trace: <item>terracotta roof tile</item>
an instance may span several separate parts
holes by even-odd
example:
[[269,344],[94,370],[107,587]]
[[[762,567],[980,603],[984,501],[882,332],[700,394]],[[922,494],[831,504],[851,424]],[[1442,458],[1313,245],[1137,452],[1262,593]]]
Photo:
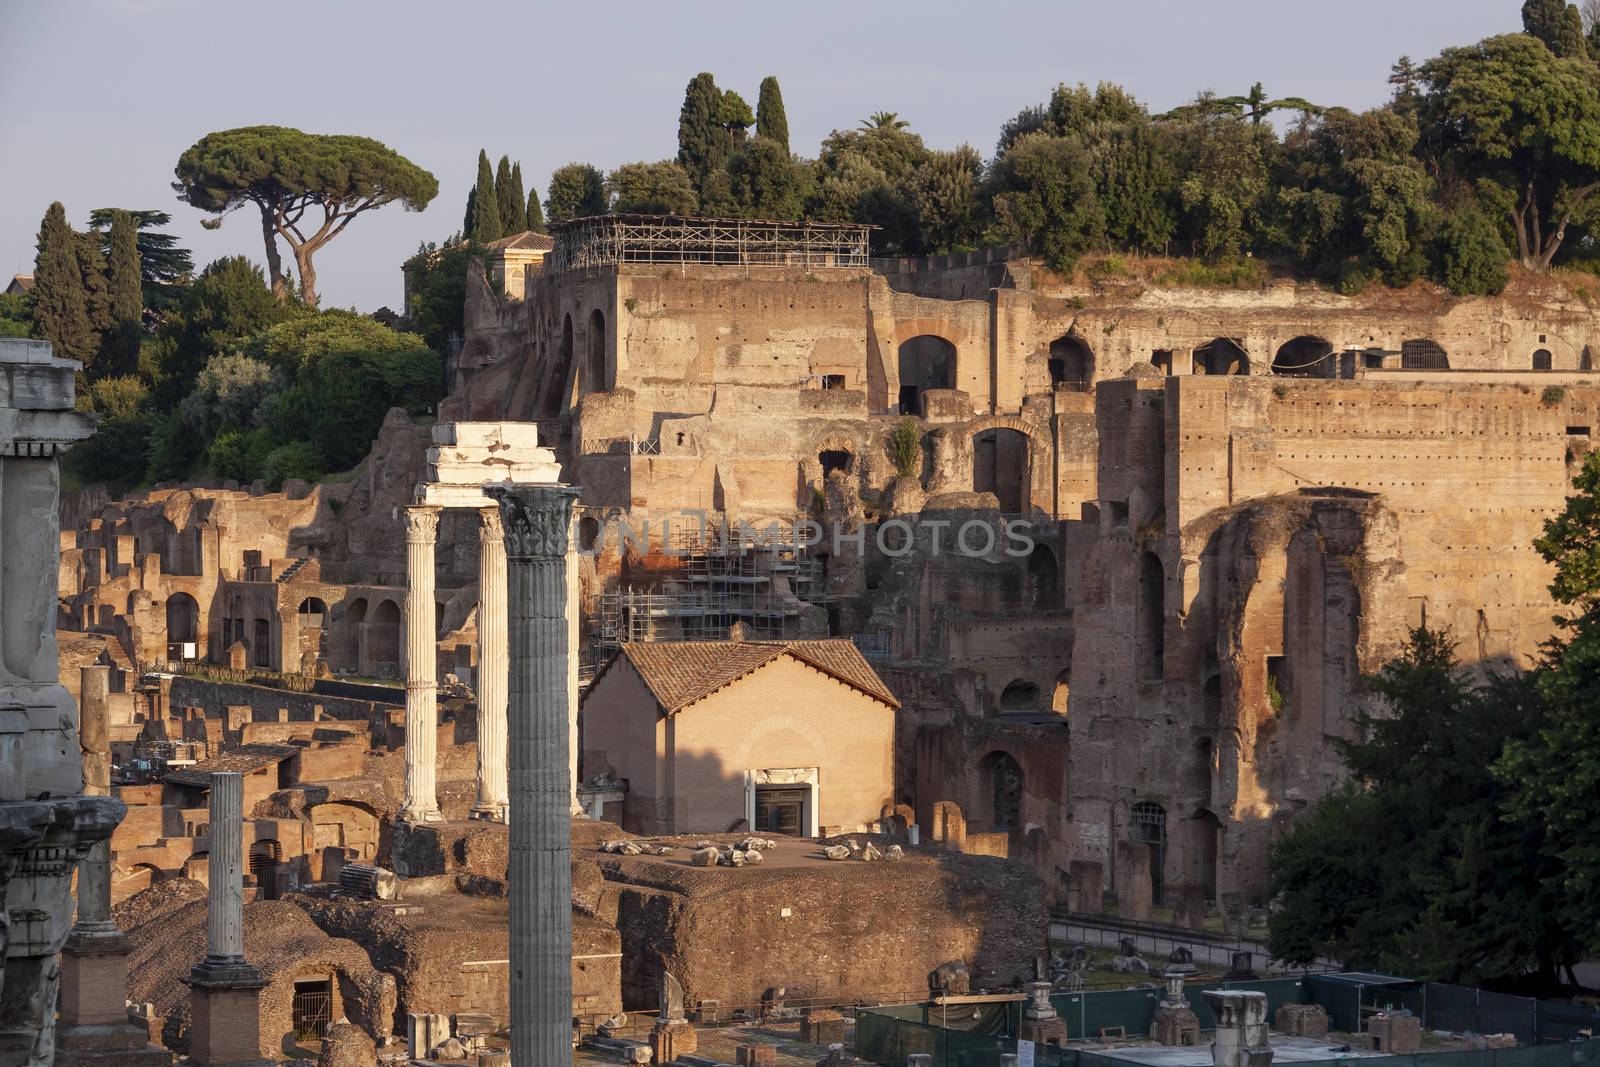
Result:
[[486,247],[493,249],[507,249],[551,251],[554,247],[554,240],[547,235],[528,230],[487,243]]
[[221,772],[236,772],[248,774],[263,767],[277,764],[301,750],[296,746],[255,743],[246,745],[199,762],[192,766],[170,771],[163,777],[165,781],[190,786],[209,787],[211,774]]
[[794,641],[707,641],[629,642],[618,655],[626,657],[667,713],[674,713],[783,655],[787,655],[895,708],[900,704],[850,640],[798,640]]

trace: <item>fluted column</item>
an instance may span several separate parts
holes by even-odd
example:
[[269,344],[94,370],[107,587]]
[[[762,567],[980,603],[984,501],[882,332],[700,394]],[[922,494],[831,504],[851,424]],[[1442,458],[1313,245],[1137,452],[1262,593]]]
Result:
[[[103,665],[91,665],[80,668],[80,739],[86,795],[110,796],[109,709],[110,667]],[[111,919],[110,884],[110,838],[94,843],[78,868],[77,910],[74,934],[80,936],[119,935],[118,929]]]
[[436,776],[437,712],[437,644],[435,610],[435,549],[440,507],[419,505],[405,508],[407,556],[407,590],[405,602],[405,625],[406,725],[404,798],[400,818],[411,823],[442,821],[437,799]]
[[510,722],[509,726],[511,1037],[513,1067],[569,1067],[571,1061],[571,925],[569,721],[569,630],[567,616],[569,527],[576,488],[552,485],[493,485],[484,491],[498,501],[505,532],[509,574]]
[[208,893],[207,908],[207,960],[225,963],[242,962],[244,958],[243,915],[242,775],[237,772],[219,772],[211,776],[209,795]]
[[574,526],[569,526],[566,559],[567,598],[565,613],[568,630],[569,651],[567,674],[569,731],[568,744],[570,811],[575,817],[585,814],[578,801],[580,733],[578,725],[579,703],[580,594],[577,542]]
[[505,821],[507,806],[507,682],[509,670],[507,640],[507,595],[508,583],[504,532],[498,508],[480,511],[480,591],[478,621],[479,656],[477,694],[477,798],[471,814],[476,818]]

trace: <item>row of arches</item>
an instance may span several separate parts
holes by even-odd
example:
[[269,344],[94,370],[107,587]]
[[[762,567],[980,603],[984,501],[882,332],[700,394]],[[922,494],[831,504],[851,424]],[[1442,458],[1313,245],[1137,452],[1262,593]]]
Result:
[[[583,359],[578,368],[576,394],[607,392],[606,348],[606,316],[600,308],[594,308],[588,316]],[[563,318],[553,375],[547,378],[548,385],[540,406],[540,417],[553,418],[561,414],[564,399],[576,399],[564,393],[571,373],[576,353],[574,321],[571,313],[565,313]]]

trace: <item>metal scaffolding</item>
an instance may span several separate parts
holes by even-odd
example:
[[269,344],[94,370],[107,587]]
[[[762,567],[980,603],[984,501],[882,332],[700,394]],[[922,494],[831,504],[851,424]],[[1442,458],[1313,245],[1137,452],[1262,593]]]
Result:
[[623,643],[633,641],[726,639],[735,624],[740,624],[751,639],[780,639],[790,635],[803,612],[826,599],[822,561],[811,555],[807,547],[775,535],[755,539],[745,530],[742,537],[714,527],[705,530],[686,524],[673,528],[671,551],[681,560],[679,570],[652,589],[623,588],[602,594],[598,617],[590,622],[597,654],[603,657]]
[[664,215],[607,215],[576,219],[551,225],[555,245],[544,261],[546,273],[623,263],[669,264],[770,265],[810,268],[864,267],[868,266],[869,224],[705,218]]

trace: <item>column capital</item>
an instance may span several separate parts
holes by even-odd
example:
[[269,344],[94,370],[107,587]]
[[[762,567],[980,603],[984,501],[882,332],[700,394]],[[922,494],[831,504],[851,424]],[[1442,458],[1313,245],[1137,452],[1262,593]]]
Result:
[[407,543],[426,543],[431,544],[435,542],[442,507],[434,505],[409,505],[404,508],[404,517]]
[[503,524],[508,559],[524,561],[564,561],[567,555],[573,505],[580,493],[579,488],[557,484],[501,484],[484,487],[485,494],[498,501]]
[[504,544],[504,531],[499,506],[483,508],[479,510],[480,522],[479,529],[480,543],[487,544]]

